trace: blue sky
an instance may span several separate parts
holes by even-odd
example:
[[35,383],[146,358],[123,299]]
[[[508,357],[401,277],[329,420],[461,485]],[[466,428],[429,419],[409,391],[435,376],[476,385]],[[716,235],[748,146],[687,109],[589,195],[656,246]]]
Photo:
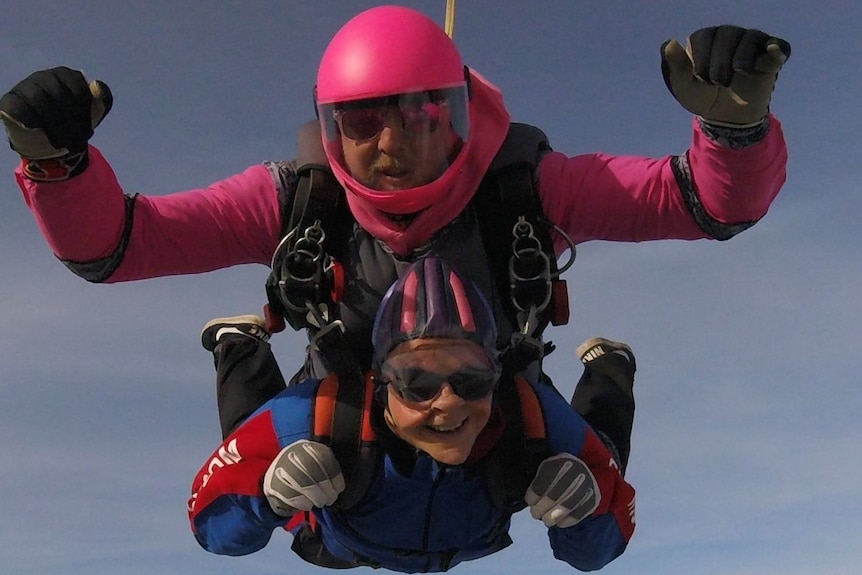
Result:
[[[777,84],[772,109],[783,122],[790,151],[789,180],[763,222],[730,242],[593,243],[580,246],[577,263],[568,273],[572,323],[549,333],[559,348],[546,362],[560,390],[569,396],[580,371],[573,349],[588,336],[601,335],[629,342],[638,356],[637,411],[629,478],[638,490],[638,529],[626,554],[604,570],[607,574],[720,575],[854,575],[862,570],[862,473],[859,374],[862,270],[857,227],[862,215],[858,54],[862,4],[844,1],[778,1],[532,2],[460,0],[454,34],[466,61],[502,88],[513,119],[542,126],[555,149],[571,154],[596,151],[657,157],[684,152],[690,139],[690,118],[667,93],[660,75],[658,47],[704,26],[729,22],[762,29],[790,40],[794,51]],[[211,358],[199,345],[199,328],[211,317],[260,311],[266,267],[248,266],[208,274],[109,286],[91,286],[66,271],[45,246],[12,178],[16,155],[0,150],[0,556],[7,572],[25,574],[323,573],[291,555],[288,536],[278,533],[265,551],[240,559],[213,556],[199,549],[186,526],[185,505],[193,475],[219,439]],[[206,185],[262,161],[292,157],[297,125],[312,117],[311,92],[318,60],[331,34],[350,16],[376,3],[365,1],[148,2],[0,0],[0,90],[4,91],[34,70],[65,64],[110,84],[116,105],[93,139],[110,160],[127,192],[160,194]],[[565,573],[571,569],[551,557],[542,525],[522,513],[513,524],[514,546],[492,557],[456,568],[458,573]],[[303,337],[293,333],[276,336],[273,344],[286,372],[301,360]],[[443,22],[445,0],[404,2]]]

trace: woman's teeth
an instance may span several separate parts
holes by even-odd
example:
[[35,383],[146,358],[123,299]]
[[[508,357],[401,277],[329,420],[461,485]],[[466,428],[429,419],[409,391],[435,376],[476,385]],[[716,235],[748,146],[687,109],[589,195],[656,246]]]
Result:
[[435,425],[427,424],[426,427],[436,432],[443,433],[448,433],[456,431],[462,427],[466,420],[466,419],[458,423],[453,425]]

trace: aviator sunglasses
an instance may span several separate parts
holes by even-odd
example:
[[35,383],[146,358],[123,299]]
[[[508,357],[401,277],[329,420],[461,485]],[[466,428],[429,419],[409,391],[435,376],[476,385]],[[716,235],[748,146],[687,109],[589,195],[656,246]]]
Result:
[[453,373],[443,374],[432,372],[419,368],[407,368],[387,370],[384,364],[383,373],[375,376],[375,382],[385,385],[391,385],[403,400],[419,403],[428,401],[438,396],[444,384],[448,382],[454,393],[466,401],[473,401],[484,398],[493,390],[499,378],[499,372],[489,367],[467,366]]
[[335,118],[341,132],[347,138],[357,141],[369,140],[379,136],[385,125],[389,113],[398,113],[401,129],[410,135],[419,135],[437,131],[440,123],[440,110],[446,100],[434,100],[431,93],[414,93],[345,103],[343,108],[334,111]]

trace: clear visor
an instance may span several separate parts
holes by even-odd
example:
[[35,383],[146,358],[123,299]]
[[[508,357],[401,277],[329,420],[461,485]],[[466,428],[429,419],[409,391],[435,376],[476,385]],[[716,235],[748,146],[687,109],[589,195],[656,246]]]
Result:
[[362,185],[375,190],[393,190],[417,187],[430,183],[442,175],[455,159],[466,143],[469,135],[469,115],[467,91],[465,86],[453,88],[401,94],[384,97],[318,105],[318,113],[330,161],[338,162],[342,168]]

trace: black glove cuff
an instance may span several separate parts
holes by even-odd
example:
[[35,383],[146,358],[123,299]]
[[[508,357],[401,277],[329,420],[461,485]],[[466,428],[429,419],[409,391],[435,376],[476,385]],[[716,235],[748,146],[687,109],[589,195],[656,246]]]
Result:
[[698,121],[702,130],[707,137],[723,146],[733,149],[743,149],[753,145],[761,141],[767,134],[769,127],[769,117],[767,116],[758,124],[754,126],[741,128],[737,128],[713,124],[698,116]]
[[89,166],[89,155],[86,150],[57,158],[36,160],[24,158],[22,165],[25,176],[34,181],[41,182],[62,182],[80,174]]

